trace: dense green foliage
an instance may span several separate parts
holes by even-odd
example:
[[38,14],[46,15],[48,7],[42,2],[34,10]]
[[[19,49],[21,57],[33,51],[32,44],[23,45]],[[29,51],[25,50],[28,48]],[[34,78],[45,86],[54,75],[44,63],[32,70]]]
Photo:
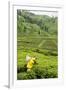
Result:
[[[17,79],[21,80],[22,79],[33,79],[48,78],[56,78],[58,75],[58,67],[57,54],[58,56],[57,49],[57,17],[51,17],[47,15],[37,15],[29,11],[24,10],[20,11],[22,10],[17,10],[17,59],[18,57],[17,66]],[[26,55],[29,55],[33,57],[33,56],[37,58],[37,63],[38,64],[34,65],[33,69],[29,72],[26,71],[26,66],[25,68],[26,60],[25,62]]]

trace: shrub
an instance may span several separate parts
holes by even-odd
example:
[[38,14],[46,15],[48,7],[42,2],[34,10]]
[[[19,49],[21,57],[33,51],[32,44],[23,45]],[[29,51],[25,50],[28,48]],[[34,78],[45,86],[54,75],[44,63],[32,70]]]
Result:
[[46,77],[44,78],[57,78],[58,76],[58,75],[57,71],[53,68],[52,69],[48,69],[47,74],[46,72]]
[[27,71],[26,65],[27,64],[23,65],[17,67],[17,71],[18,73]]
[[47,78],[57,78],[58,77],[58,73],[56,72],[58,72],[56,67],[54,66],[50,66],[52,65],[45,67],[41,67],[38,65],[36,65],[32,68],[33,69],[27,72],[28,71],[24,68],[26,67],[19,67],[21,68],[17,71],[19,72],[17,75],[17,79],[20,80],[34,79],[38,79]]
[[49,53],[51,54],[49,55],[56,56],[58,55],[57,51],[53,51]]
[[50,66],[46,67],[37,67],[39,66],[36,67],[33,69],[36,75],[37,79],[46,78],[57,78],[58,74],[57,76],[57,72],[55,68],[51,68]]
[[36,75],[34,71],[32,70],[28,72],[27,71],[28,79],[36,79]]
[[52,55],[53,56],[57,56],[58,55],[57,51],[48,50],[44,50],[36,48],[36,49],[32,51],[43,54],[48,56]]
[[57,56],[57,54],[58,56],[57,51],[54,51],[50,50],[44,53],[44,54],[48,56],[51,56],[49,55],[53,56]]
[[37,67],[39,66],[36,67],[33,69],[36,75],[37,79],[45,78],[46,73],[46,69],[42,68],[44,67]]
[[17,75],[17,79],[20,80],[24,80],[27,79],[25,80],[30,79],[36,79],[36,77],[35,72],[31,71],[27,72],[19,73]]
[[18,80],[27,79],[27,75],[24,71],[23,73],[19,73],[17,74],[17,78]]

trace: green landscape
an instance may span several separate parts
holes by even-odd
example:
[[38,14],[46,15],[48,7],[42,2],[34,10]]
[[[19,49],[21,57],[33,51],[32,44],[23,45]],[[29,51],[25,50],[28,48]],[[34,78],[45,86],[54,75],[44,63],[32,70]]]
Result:
[[[21,80],[36,79],[41,79],[54,78],[58,78],[58,47],[57,42],[58,44],[58,37],[57,39],[58,33],[58,18],[57,16],[53,16],[45,15],[36,14],[28,10],[24,10],[18,9],[17,12],[17,80]],[[38,62],[34,65],[33,65],[32,69],[28,72],[27,73],[26,62],[26,55],[28,55],[32,57],[35,57],[36,58],[36,62]],[[37,12],[39,11],[35,11],[33,12]]]

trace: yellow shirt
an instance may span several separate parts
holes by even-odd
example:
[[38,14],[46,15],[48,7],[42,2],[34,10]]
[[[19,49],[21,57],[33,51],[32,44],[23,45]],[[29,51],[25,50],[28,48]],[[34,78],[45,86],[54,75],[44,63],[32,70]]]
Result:
[[32,58],[27,64],[27,68],[30,69],[33,67],[34,60]]

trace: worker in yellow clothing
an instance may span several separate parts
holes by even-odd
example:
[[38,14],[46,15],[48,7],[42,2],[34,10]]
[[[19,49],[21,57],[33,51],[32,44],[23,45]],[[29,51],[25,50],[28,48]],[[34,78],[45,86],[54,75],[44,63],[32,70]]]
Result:
[[32,57],[27,63],[27,71],[30,71],[33,66],[34,62],[35,62],[35,58]]

